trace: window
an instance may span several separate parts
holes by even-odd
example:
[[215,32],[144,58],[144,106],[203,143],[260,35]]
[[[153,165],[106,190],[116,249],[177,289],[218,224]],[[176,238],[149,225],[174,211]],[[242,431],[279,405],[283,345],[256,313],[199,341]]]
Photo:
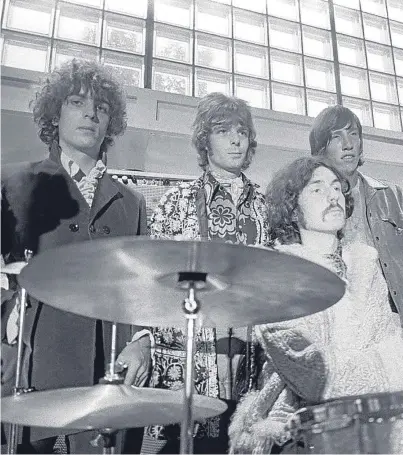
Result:
[[59,3],[57,24],[56,29],[56,37],[88,44],[98,45],[100,40],[101,18],[100,12],[96,11],[92,9]]
[[246,100],[251,106],[261,108],[269,108],[269,97],[270,99],[269,85],[266,81],[254,80],[237,76],[235,79],[235,95],[240,98]]
[[308,115],[311,117],[315,117],[324,109],[329,106],[337,104],[336,94],[325,93],[313,90],[307,90],[307,101]]
[[48,70],[48,57],[50,50],[50,46],[48,41],[40,38],[35,38],[31,37],[27,38],[9,33],[6,33],[4,37],[2,59],[2,64],[7,66],[31,70],[44,72]]
[[174,65],[168,62],[154,61],[153,68],[152,89],[157,90],[164,91],[184,95],[191,95],[191,71],[189,67],[182,65]]
[[367,77],[367,73],[366,71],[341,65],[340,66],[340,73],[342,92],[343,94],[351,96],[355,96],[361,98],[369,98],[368,82]]
[[114,68],[117,76],[127,85],[165,91],[181,95],[200,97],[213,91],[219,91],[245,99],[254,107],[313,116],[329,104],[342,103],[356,112],[364,125],[402,131],[403,65],[403,0],[271,0],[0,0],[2,7],[2,64],[40,71],[47,71],[74,57],[100,61]]
[[333,60],[333,52],[330,32],[307,26],[303,26],[303,43],[304,53],[311,56],[326,59]]
[[233,15],[234,13],[234,38],[245,41],[249,41],[257,44],[266,45],[267,43],[267,36],[266,21],[265,16],[242,10],[235,9]]
[[270,46],[276,48],[298,52],[301,52],[301,35],[300,28],[299,24],[274,18],[269,18],[269,32]]
[[302,85],[302,60],[301,56],[289,53],[278,51],[271,50],[271,71],[272,79],[274,80],[286,82],[293,84]]
[[196,69],[195,79],[196,89],[196,96],[202,97],[212,92],[222,92],[228,95],[232,94],[232,89],[231,76],[228,74],[200,69]]
[[364,45],[364,41],[359,39],[354,38],[342,35],[337,35],[337,41],[338,49],[339,61],[346,64],[366,68],[366,63]]
[[21,0],[11,0],[8,7],[8,13],[6,19],[6,27],[16,30],[24,31],[46,35],[50,35],[53,21],[53,11],[52,4],[46,1],[36,0],[28,2]]
[[266,48],[250,45],[238,43],[235,43],[235,72],[245,74],[266,78],[268,75],[268,65],[267,52]]
[[275,110],[297,114],[305,115],[305,109],[303,92],[303,88],[292,87],[280,84],[274,83],[272,85],[272,108]]
[[191,63],[192,61],[192,53],[193,49],[192,44],[193,40],[189,31],[185,30],[178,31],[173,28],[160,24],[156,24],[155,32],[154,53],[155,56],[163,58],[182,62]]

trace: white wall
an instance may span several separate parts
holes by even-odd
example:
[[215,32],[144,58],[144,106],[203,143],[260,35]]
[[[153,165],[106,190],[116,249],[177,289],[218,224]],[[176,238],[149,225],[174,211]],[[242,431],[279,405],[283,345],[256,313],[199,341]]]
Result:
[[[198,99],[145,89],[127,88],[128,100],[128,128],[124,136],[117,139],[115,145],[109,154],[108,162],[110,167],[118,169],[136,169],[153,172],[194,175],[200,173],[196,161],[195,153],[190,144],[190,132]],[[38,139],[29,106],[29,102],[34,96],[36,83],[43,75],[35,72],[5,67],[2,67],[1,84],[2,91],[1,98],[1,159],[3,164],[13,162],[39,160],[46,156],[46,147]],[[253,108],[258,144],[257,154],[248,174],[253,180],[264,186],[275,171],[294,159],[309,153],[308,135],[313,119],[308,117]],[[364,152],[366,160],[363,171],[375,177],[382,178],[403,185],[403,133],[364,127]]]

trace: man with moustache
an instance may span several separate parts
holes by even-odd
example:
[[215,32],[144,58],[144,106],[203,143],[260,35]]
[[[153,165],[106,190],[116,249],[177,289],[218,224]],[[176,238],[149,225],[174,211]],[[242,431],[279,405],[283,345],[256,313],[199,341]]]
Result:
[[363,147],[362,126],[357,116],[349,109],[339,105],[326,108],[316,117],[309,136],[311,148],[311,152],[313,156],[323,155],[347,178],[350,184],[355,207],[352,215],[347,221],[344,231],[343,243],[347,244],[357,241],[365,243],[376,248],[379,256],[378,264],[382,271],[387,283],[389,291],[389,298],[392,310],[399,313],[401,322],[403,326],[403,198],[402,189],[395,185],[383,182],[365,175],[359,171],[359,167],[364,163],[363,154]]

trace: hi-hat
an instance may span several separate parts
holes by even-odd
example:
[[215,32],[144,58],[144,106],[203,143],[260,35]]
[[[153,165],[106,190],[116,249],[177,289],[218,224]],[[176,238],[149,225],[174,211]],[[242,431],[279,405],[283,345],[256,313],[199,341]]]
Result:
[[185,298],[185,290],[178,282],[181,272],[196,272],[206,276],[206,283],[198,283],[199,288],[197,295],[201,302],[200,320],[206,327],[223,326],[234,327],[293,319],[323,310],[340,300],[345,290],[345,284],[337,275],[326,269],[305,259],[271,250],[211,241],[191,241],[157,240],[146,237],[121,237],[110,239],[77,243],[44,252],[33,258],[20,274],[19,283],[34,297],[56,308],[97,319],[140,325],[163,326],[184,326],[184,314],[180,303]]
[[[52,428],[74,429],[79,430],[108,428],[119,429],[134,427],[142,427],[154,424],[166,425],[181,422],[183,418],[183,391],[176,391],[148,388],[140,388],[123,385],[107,384],[99,384],[91,387],[69,388],[35,392],[2,398],[1,405],[2,421],[25,426],[38,426]],[[218,399],[195,394],[193,398],[193,416],[196,421],[221,414],[227,409],[227,405]]]

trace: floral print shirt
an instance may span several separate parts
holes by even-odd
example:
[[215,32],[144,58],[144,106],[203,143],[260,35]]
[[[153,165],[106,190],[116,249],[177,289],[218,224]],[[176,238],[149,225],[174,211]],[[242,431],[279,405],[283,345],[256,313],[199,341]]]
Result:
[[[228,242],[249,245],[259,245],[268,243],[267,208],[263,194],[257,191],[257,185],[253,184],[242,173],[243,190],[235,204],[230,193],[226,189],[225,184],[220,184],[211,173],[207,172],[195,181],[183,183],[169,190],[162,198],[151,219],[151,234],[152,238],[167,239],[205,240],[218,239]],[[150,386],[169,389],[181,389],[184,383],[184,367],[185,359],[184,332],[176,328],[153,328],[152,331],[156,341],[155,364]],[[219,397],[215,343],[216,337],[214,329],[204,328],[198,331],[196,338],[195,371],[195,388],[197,393],[213,397]],[[219,437],[219,416],[206,421],[199,425],[196,437]],[[153,426],[147,429],[146,434],[156,439],[167,438],[170,432],[169,427]]]

